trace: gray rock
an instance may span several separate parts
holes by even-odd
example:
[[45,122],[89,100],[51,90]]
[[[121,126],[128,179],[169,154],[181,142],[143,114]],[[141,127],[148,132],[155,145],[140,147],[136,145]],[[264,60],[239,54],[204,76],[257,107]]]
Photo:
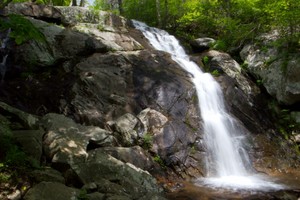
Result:
[[86,196],[88,200],[105,200],[106,199],[105,194],[104,194],[97,192],[93,192],[95,193],[87,194],[86,195]]
[[35,160],[38,165],[41,161],[42,151],[42,139],[45,132],[42,130],[21,130],[17,131],[13,131],[13,136],[16,141],[21,145],[23,151],[29,156]]
[[143,124],[144,126],[144,130],[143,135],[146,133],[150,133],[154,135],[159,134],[162,132],[163,132],[163,128],[166,123],[168,122],[168,118],[161,113],[155,110],[148,108],[140,112],[137,117],[138,117]]
[[294,140],[296,143],[300,143],[300,134],[295,134],[294,136]]
[[284,52],[283,52],[278,49],[280,48],[270,44],[275,40],[272,35],[271,33],[268,39],[264,40],[267,36],[258,38],[265,45],[265,49],[262,49],[259,45],[255,45],[251,44],[245,46],[240,53],[241,57],[247,65],[248,70],[255,77],[259,79],[270,95],[277,99],[281,104],[290,105],[294,104],[300,101],[300,69],[299,65],[300,59],[297,53],[286,56]]
[[43,182],[55,182],[64,184],[65,182],[64,178],[60,172],[51,168],[42,168],[44,169],[35,170],[30,173],[30,177],[36,182],[38,183]]
[[23,127],[20,129],[37,129],[38,127],[39,118],[36,116],[29,114],[11,106],[3,102],[0,102],[0,112],[2,113],[6,113],[6,115],[10,115],[12,117],[16,118],[15,121],[17,121]]
[[8,195],[7,194],[7,199],[10,200],[20,200],[22,198],[22,194],[20,190],[16,189],[18,190],[16,190],[12,193]]
[[136,131],[137,130],[134,130],[138,122],[138,120],[136,117],[129,113],[126,114],[118,118],[112,125],[112,127],[115,132],[114,134],[116,138],[118,138],[119,142],[125,146],[132,146],[137,143],[138,135]]
[[[73,98],[70,103],[70,110],[76,111],[69,114],[75,114],[77,119],[87,124],[92,124],[106,126],[103,122],[111,121],[117,119],[126,113],[139,113],[150,106],[152,110],[146,110],[141,114],[139,119],[142,123],[138,123],[135,130],[141,140],[147,132],[153,135],[153,148],[150,150],[158,154],[168,164],[176,164],[185,162],[187,154],[177,153],[186,150],[188,145],[192,144],[201,133],[198,110],[195,91],[188,76],[167,54],[160,52],[139,51],[137,52],[119,52],[104,54],[95,54],[76,66],[76,68],[80,81],[76,82],[72,89],[73,94]],[[113,127],[113,123],[110,122],[108,126]]]
[[126,163],[126,164],[98,150],[93,151],[89,152],[89,156],[86,163],[78,163],[72,167],[77,174],[79,178],[84,184],[93,183],[97,183],[98,187],[98,191],[102,193],[105,191],[112,194],[117,195],[132,197],[134,199],[138,199],[148,193],[151,194],[158,194],[163,191],[158,187],[155,179],[147,172],[135,167],[131,164]]
[[215,40],[212,38],[205,37],[203,38],[198,38],[191,41],[190,44],[193,50],[193,52],[198,53],[198,52],[202,52],[209,49],[214,42],[215,44]]
[[30,2],[26,2],[24,3],[11,3],[6,6],[4,12],[7,14],[13,13],[22,15],[27,16],[33,17],[35,18],[52,19],[52,21],[57,20],[55,21],[60,22],[63,16],[62,16],[61,12],[57,9],[55,7],[42,4],[35,4]]
[[24,197],[24,200],[42,200],[40,199],[47,200],[72,200],[77,199],[80,193],[81,192],[77,189],[68,187],[63,184],[59,183],[49,182],[41,182],[29,190]]
[[51,158],[53,164],[64,165],[69,165],[73,164],[77,162],[84,162],[88,156],[87,151],[87,145],[91,142],[100,146],[110,146],[114,144],[114,139],[111,133],[98,127],[90,126],[84,126],[76,123],[72,120],[62,115],[56,114],[47,114],[42,118],[41,122],[41,126],[46,130],[46,134],[43,142],[45,154],[50,160]]
[[130,163],[137,167],[147,171],[153,168],[154,167],[154,163],[152,160],[152,159],[151,155],[139,146],[135,146],[133,147],[107,147],[101,148],[97,151],[102,151],[121,161],[125,163]]
[[130,200],[133,199],[126,196],[116,195],[112,195],[114,196],[110,196],[106,199],[109,200]]

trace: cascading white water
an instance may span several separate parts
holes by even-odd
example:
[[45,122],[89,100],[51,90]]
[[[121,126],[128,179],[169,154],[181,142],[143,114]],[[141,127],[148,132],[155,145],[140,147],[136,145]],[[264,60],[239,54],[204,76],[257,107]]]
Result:
[[222,92],[219,85],[210,74],[202,72],[197,64],[191,61],[175,37],[162,30],[156,28],[150,27],[143,23],[138,21],[132,20],[135,27],[141,31],[155,49],[167,52],[171,54],[173,60],[177,62],[181,67],[192,75],[191,78],[195,86],[197,92],[201,114],[204,124],[204,139],[207,149],[207,154],[208,170],[207,177],[199,180],[200,184],[223,187],[246,188],[250,188],[261,189],[262,187],[272,189],[278,189],[282,188],[280,185],[266,181],[259,177],[253,176],[251,171],[247,170],[247,169],[251,168],[250,161],[240,142],[243,136],[238,129],[235,121],[227,112],[224,105]]
[[[7,59],[8,55],[8,53],[4,55],[2,59],[2,63],[1,61],[0,66],[1,84],[2,83],[4,79],[6,72],[7,69],[6,64]],[[4,38],[1,42],[1,46],[0,48],[1,50],[5,50],[5,49],[7,46],[7,44],[9,40],[9,35],[11,31],[10,27],[7,32],[7,33]]]

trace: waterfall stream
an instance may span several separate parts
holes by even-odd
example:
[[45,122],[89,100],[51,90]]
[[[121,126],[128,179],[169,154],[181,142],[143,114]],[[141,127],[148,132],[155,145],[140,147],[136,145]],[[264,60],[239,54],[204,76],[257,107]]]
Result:
[[204,140],[207,150],[207,173],[205,178],[199,178],[196,183],[202,185],[206,185],[214,187],[221,187],[265,189],[282,189],[281,185],[268,181],[265,177],[259,176],[253,173],[250,160],[242,144],[244,137],[242,132],[238,127],[234,118],[229,115],[225,108],[222,91],[219,85],[209,73],[203,73],[197,64],[191,61],[175,37],[162,30],[148,26],[144,23],[133,20],[133,24],[135,28],[141,31],[155,49],[170,53],[173,60],[177,62],[184,70],[191,74],[191,79],[195,86],[197,92],[199,103],[199,107],[203,121],[204,131]]
[[[8,52],[4,53],[2,60],[0,64],[0,70],[1,80],[1,84],[4,80],[4,79],[6,72],[7,68],[6,64],[8,55]],[[5,52],[6,47],[7,49],[7,44],[9,40],[9,35],[11,31],[11,29],[8,29],[7,33],[4,38],[1,42],[0,52]]]

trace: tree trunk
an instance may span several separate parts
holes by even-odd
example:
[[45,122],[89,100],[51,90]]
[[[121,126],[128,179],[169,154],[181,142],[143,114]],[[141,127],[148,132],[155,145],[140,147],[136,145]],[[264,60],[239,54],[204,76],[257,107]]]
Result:
[[165,27],[168,21],[169,15],[168,0],[164,0],[164,14],[163,27]]
[[162,23],[161,25],[161,17],[160,4],[160,0],[156,0],[156,7],[157,15],[158,27],[161,27]]
[[72,0],[72,6],[77,6],[77,0]]
[[122,0],[118,0],[118,7],[120,15],[123,15],[124,11],[123,13],[123,4]]
[[80,7],[84,7],[85,5],[85,0],[80,0]]

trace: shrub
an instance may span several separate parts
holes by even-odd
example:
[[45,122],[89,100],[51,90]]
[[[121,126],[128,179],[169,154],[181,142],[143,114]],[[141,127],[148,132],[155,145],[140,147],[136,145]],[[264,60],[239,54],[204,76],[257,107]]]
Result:
[[10,14],[8,17],[9,18],[8,20],[0,19],[0,30],[6,30],[10,29],[11,31],[9,35],[10,38],[14,39],[15,43],[18,45],[20,45],[24,43],[29,40],[34,40],[38,42],[46,42],[45,36],[28,20],[22,16],[14,14]]

